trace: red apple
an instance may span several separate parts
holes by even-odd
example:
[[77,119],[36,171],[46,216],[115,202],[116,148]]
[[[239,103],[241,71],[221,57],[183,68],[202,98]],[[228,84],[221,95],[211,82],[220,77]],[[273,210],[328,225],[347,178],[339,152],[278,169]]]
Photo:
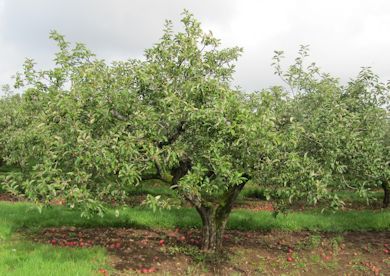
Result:
[[289,256],[288,258],[287,256],[287,261],[289,262],[293,262],[295,260],[293,258]]
[[185,236],[180,236],[179,240],[182,241],[184,241],[186,239]]
[[99,269],[98,272],[104,275],[108,275],[108,274],[107,270],[103,269]]
[[159,245],[162,246],[163,246],[165,242],[166,241],[162,239],[162,240],[159,241]]

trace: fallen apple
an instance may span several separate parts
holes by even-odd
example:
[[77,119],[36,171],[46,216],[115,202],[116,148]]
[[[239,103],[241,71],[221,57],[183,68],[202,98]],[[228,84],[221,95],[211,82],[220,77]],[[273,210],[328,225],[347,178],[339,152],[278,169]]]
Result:
[[104,275],[108,275],[108,271],[105,269],[99,269],[98,272]]

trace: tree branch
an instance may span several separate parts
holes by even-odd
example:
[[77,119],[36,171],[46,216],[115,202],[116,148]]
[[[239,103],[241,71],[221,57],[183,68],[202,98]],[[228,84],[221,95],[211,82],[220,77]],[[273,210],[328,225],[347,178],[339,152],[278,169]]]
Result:
[[175,131],[167,140],[167,141],[160,142],[158,145],[159,148],[162,148],[164,146],[170,145],[174,143],[185,130],[184,126],[185,124],[184,120],[183,122],[182,120],[176,128]]
[[180,161],[178,166],[173,168],[171,171],[171,175],[173,176],[172,183],[173,186],[176,186],[181,178],[185,176],[191,168],[192,167],[191,162],[189,159],[185,159]]
[[224,203],[218,208],[217,212],[221,215],[225,215],[229,214],[233,206],[233,205],[239,194],[242,190],[251,177],[245,173],[243,176],[247,179],[245,181],[238,185],[231,186],[225,194],[224,197]]
[[169,185],[173,184],[170,182],[166,179],[165,179],[158,174],[145,174],[147,175],[142,175],[141,177],[142,181],[151,180],[159,180],[163,182],[168,185]]
[[117,111],[118,110],[111,109],[110,111],[113,116],[117,119],[123,121],[128,121],[129,119],[130,118],[126,116]]

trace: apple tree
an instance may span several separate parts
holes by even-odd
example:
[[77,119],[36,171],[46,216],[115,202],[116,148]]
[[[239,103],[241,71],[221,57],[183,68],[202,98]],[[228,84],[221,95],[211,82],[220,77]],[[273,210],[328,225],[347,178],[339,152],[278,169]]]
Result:
[[378,77],[368,68],[363,68],[357,77],[344,86],[340,84],[339,80],[323,72],[313,63],[305,67],[304,61],[308,54],[307,47],[303,46],[295,63],[283,72],[281,67],[282,52],[276,52],[274,65],[275,71],[285,82],[293,99],[289,108],[285,112],[297,120],[304,130],[297,151],[303,153],[312,158],[319,164],[328,181],[329,185],[335,191],[346,189],[351,189],[358,192],[361,196],[368,197],[369,191],[381,185],[384,190],[384,206],[388,205],[389,154],[389,112],[390,86],[380,82]]
[[[222,248],[222,235],[236,198],[249,180],[284,194],[291,200],[306,197],[314,203],[328,194],[326,174],[322,173],[321,162],[299,150],[300,140],[305,133],[300,122],[289,117],[280,117],[282,111],[291,106],[290,99],[279,88],[248,94],[232,87],[232,76],[235,67],[234,63],[242,52],[242,48],[221,48],[221,42],[211,34],[202,30],[199,22],[186,11],[182,19],[182,31],[174,32],[171,21],[166,23],[162,38],[151,48],[146,50],[144,59],[122,61],[109,64],[97,58],[82,44],[77,44],[73,47],[58,33],[52,32],[50,37],[57,42],[59,50],[55,57],[55,67],[49,70],[37,71],[32,60],[27,60],[24,72],[17,77],[17,86],[25,89],[18,106],[26,115],[19,125],[10,130],[12,137],[21,136],[22,140],[15,139],[6,159],[28,165],[32,168],[23,175],[23,180],[7,179],[9,189],[22,192],[37,203],[49,203],[52,199],[60,197],[65,199],[68,206],[85,208],[83,214],[93,211],[102,213],[106,202],[112,199],[118,202],[127,198],[126,188],[141,184],[144,179],[160,179],[170,185],[181,199],[190,203],[198,212],[202,220],[203,246],[204,251],[219,252]],[[276,168],[289,168],[279,175],[272,174]]]

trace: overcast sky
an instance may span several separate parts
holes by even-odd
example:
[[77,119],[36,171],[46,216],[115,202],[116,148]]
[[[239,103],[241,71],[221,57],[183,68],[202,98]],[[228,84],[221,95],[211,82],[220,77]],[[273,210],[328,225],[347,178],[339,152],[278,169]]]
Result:
[[310,44],[311,60],[316,61],[321,68],[345,81],[356,75],[362,66],[371,66],[384,82],[390,79],[390,0],[275,0],[271,1],[225,0],[80,0],[0,0],[0,84],[9,83],[13,74],[20,69],[26,57],[34,58],[41,67],[49,66],[55,50],[54,43],[48,39],[49,31],[54,29],[65,35],[70,42],[83,42],[100,57],[108,61],[138,57],[142,57],[144,49],[151,47],[161,36],[164,19],[172,19],[178,26],[181,12],[185,9],[190,10],[202,23],[204,29],[213,31],[214,35],[222,40],[224,46],[242,46],[245,52],[237,64],[236,84],[249,91],[265,88],[278,82],[270,65],[274,50],[284,50],[287,57],[293,60],[301,44]]

